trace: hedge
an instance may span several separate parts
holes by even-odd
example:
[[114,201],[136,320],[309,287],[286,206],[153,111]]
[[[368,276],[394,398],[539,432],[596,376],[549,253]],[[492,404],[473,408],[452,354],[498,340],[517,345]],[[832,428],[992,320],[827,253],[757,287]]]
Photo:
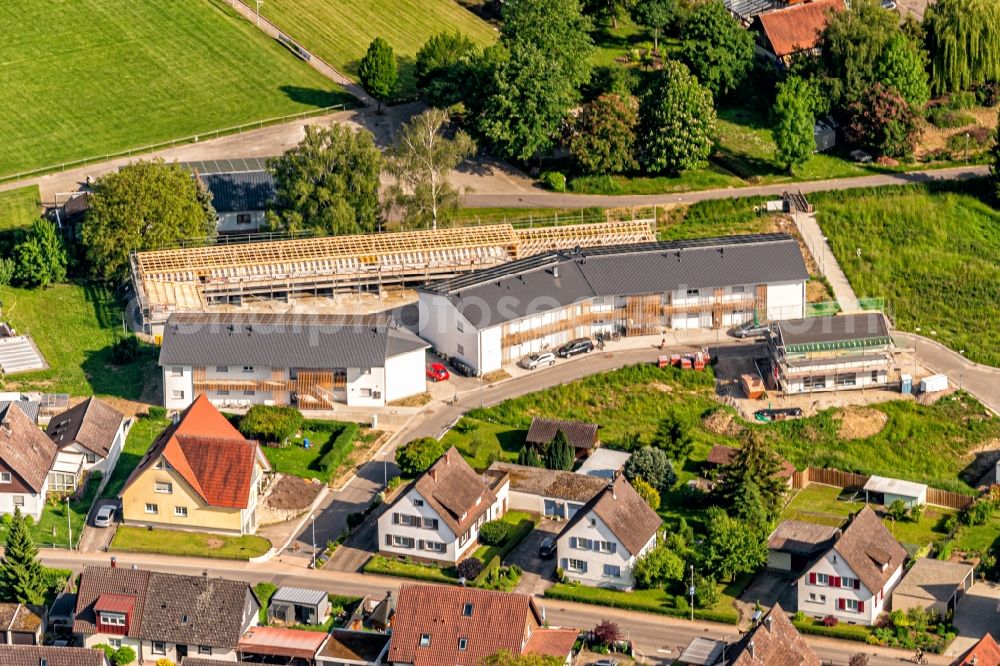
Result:
[[861,642],[867,642],[868,638],[872,635],[870,628],[858,625],[840,624],[836,626],[830,627],[817,623],[812,620],[808,620],[800,622],[793,622],[794,626],[798,629],[800,633],[809,634],[845,640]]
[[263,405],[253,405],[239,421],[239,431],[248,438],[263,440],[267,442],[282,443],[293,437],[302,425],[304,420],[302,414],[294,407]]
[[[651,603],[638,596],[596,588],[563,584],[558,584],[547,589],[544,596],[548,598],[654,613],[677,617],[690,617],[690,610],[682,610],[668,607],[658,603]],[[729,612],[699,609],[695,608],[694,617],[701,620],[737,625],[739,617],[735,610]]]
[[[317,462],[317,468],[329,477],[340,467],[351,451],[358,434],[359,427],[357,423],[336,424],[344,426],[338,435],[324,446],[326,450]],[[315,430],[314,424],[309,422],[309,427]]]
[[363,573],[400,577],[439,583],[458,584],[458,579],[439,567],[406,561],[402,562],[375,555],[369,559],[363,568]]

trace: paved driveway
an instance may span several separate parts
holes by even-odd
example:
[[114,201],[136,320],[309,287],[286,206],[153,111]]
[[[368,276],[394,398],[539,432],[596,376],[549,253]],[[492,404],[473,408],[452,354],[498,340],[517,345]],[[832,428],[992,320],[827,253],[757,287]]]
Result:
[[84,530],[78,545],[79,550],[85,552],[106,552],[113,538],[120,520],[120,510],[116,510],[112,520],[112,526],[105,528],[98,528],[93,526],[93,520],[101,506],[109,504],[118,507],[118,500],[112,499],[97,499],[92,506],[85,522]]
[[987,631],[996,637],[1000,631],[1000,585],[985,580],[976,583],[958,603],[953,621],[958,631],[958,636],[949,647],[945,654],[951,656],[962,654],[978,641]]
[[552,583],[556,565],[556,558],[542,559],[539,555],[539,549],[542,542],[546,537],[555,537],[565,523],[561,521],[543,519],[536,529],[529,533],[519,545],[506,558],[506,564],[515,564],[522,569],[523,575],[516,591],[528,594],[542,594]]

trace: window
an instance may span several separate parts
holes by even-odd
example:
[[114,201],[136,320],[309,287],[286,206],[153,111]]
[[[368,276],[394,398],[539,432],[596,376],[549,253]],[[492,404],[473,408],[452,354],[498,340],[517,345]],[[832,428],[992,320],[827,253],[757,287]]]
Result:
[[405,526],[414,526],[419,527],[421,523],[419,516],[412,516],[404,514],[398,514],[398,523]]
[[255,395],[255,391],[253,390],[244,390],[243,393],[244,396],[253,396]]
[[198,647],[198,654],[203,655],[212,655],[212,646],[200,645]]
[[371,369],[372,368],[369,367],[365,368],[359,368],[359,374],[362,375],[370,375],[371,373]]
[[849,611],[856,612],[860,612],[860,605],[858,599],[852,599],[848,598],[843,600],[844,602],[844,608]]
[[440,542],[430,541],[426,541],[424,546],[426,550],[433,552],[444,553],[446,548],[444,543]]
[[217,366],[216,368],[216,372],[221,373],[228,373],[229,369],[228,366]]
[[100,614],[101,624],[115,626],[125,626],[126,621],[126,617],[124,613],[106,612],[101,612]]
[[459,546],[463,546],[470,540],[471,530],[467,530],[460,538],[459,542]]
[[431,636],[428,634],[421,634],[419,643],[420,647],[429,647],[431,644]]
[[11,472],[0,472],[0,483],[5,484],[11,484]]
[[145,503],[145,513],[150,514],[158,514],[158,505],[154,503]]
[[183,400],[185,396],[183,390],[171,390],[171,398],[177,400]]
[[416,507],[420,507],[424,506],[424,501],[421,499],[414,499],[412,504]]
[[360,389],[360,396],[364,398],[370,398],[372,395],[372,389],[370,388],[364,388]]
[[619,578],[621,575],[621,571],[619,566],[615,565],[605,564],[603,568],[603,575],[606,577],[610,577]]
[[615,543],[611,542],[603,541],[598,542],[599,547],[599,551],[603,553],[616,553],[617,547]]
[[253,373],[255,370],[253,366],[243,366],[242,371],[245,373]]
[[836,378],[836,383],[838,387],[856,386],[856,373],[848,373],[846,374],[838,375]]
[[583,538],[576,538],[576,544],[577,549],[586,550],[593,550],[593,542],[591,539]]
[[237,213],[236,218],[236,225],[251,225],[251,213]]
[[464,332],[464,327],[463,323],[459,320],[456,320],[456,324],[457,330],[459,333]]
[[466,651],[467,649],[468,642],[467,638],[462,637],[464,638],[459,638],[458,643],[458,649],[461,651]]
[[179,366],[173,366],[170,371],[172,377],[183,377],[184,372],[183,367]]
[[731,287],[731,293],[744,293],[745,291],[745,286],[743,285],[736,285]]
[[175,506],[174,511],[174,516],[179,517],[186,518],[188,515],[188,510],[186,506]]
[[88,464],[93,464],[97,462],[97,454],[92,452],[88,452],[90,453],[85,454],[85,459]]
[[154,488],[154,492],[161,494],[172,494],[172,483],[166,482],[156,482]]
[[878,374],[879,374],[877,370],[872,370],[871,373],[870,381],[873,383],[877,383],[879,381]]
[[152,654],[159,655],[166,655],[166,646],[165,642],[159,641],[152,641],[151,646],[151,650]]
[[396,547],[412,549],[415,545],[415,541],[413,538],[396,535],[393,535],[392,538],[393,542],[392,545]]
[[217,395],[222,396],[229,396],[231,392],[227,389],[220,389],[218,390],[217,391]]
[[464,346],[461,344],[457,344],[457,354],[460,355],[464,355],[465,351],[464,350]]
[[587,572],[587,564],[584,560],[570,559],[568,561],[568,569],[572,571],[581,572]]
[[686,293],[688,297],[689,296],[699,296],[701,290],[697,289],[687,289]]
[[824,604],[826,601],[826,596],[823,594],[809,593],[809,602]]
[[113,638],[109,638],[108,643],[112,648],[117,649],[121,648],[121,639]]
[[466,617],[470,617],[473,615],[473,611],[474,607],[472,603],[465,603],[463,607],[462,615]]
[[25,507],[25,497],[22,495],[13,495],[13,505],[17,507]]
[[435,518],[436,519],[423,519],[423,526],[427,529],[433,530],[437,530],[439,526],[439,520]]
[[860,589],[860,583],[859,579],[855,578],[845,577],[841,577],[841,587],[847,588]]

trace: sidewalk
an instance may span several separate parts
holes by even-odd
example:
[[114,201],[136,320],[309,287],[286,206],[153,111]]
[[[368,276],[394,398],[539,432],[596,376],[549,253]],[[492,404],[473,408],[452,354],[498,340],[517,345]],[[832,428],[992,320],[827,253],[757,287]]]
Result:
[[846,276],[843,272],[829,245],[828,241],[817,222],[814,213],[806,213],[796,212],[793,217],[796,225],[814,260],[833,288],[835,298],[845,315],[862,311],[858,299]]

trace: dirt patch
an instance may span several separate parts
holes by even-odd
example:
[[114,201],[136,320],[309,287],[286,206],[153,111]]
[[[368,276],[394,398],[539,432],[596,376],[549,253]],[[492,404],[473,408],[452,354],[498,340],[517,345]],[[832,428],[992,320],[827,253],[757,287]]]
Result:
[[959,112],[975,117],[975,122],[963,127],[955,128],[937,128],[932,125],[927,124],[921,136],[915,155],[918,159],[926,154],[945,149],[950,136],[980,127],[995,128],[997,121],[997,113],[995,108],[976,107]]
[[963,470],[962,475],[972,485],[978,487],[994,485],[996,474],[996,466],[1000,459],[1000,438],[993,438],[972,449],[966,454],[966,458],[971,460],[970,464]]
[[673,387],[669,385],[662,383],[658,382],[654,382],[649,385],[650,389],[651,388],[658,391],[668,393],[673,391]]
[[808,303],[821,303],[836,300],[825,282],[817,279],[810,279],[806,285],[806,299]]
[[742,424],[738,423],[733,414],[723,410],[718,410],[701,419],[703,426],[708,430],[714,433],[731,437],[737,437],[746,429]]
[[[127,400],[122,398],[110,397],[100,397],[100,401],[105,403],[122,413],[127,417],[133,417],[139,414],[147,412],[150,405],[143,402]],[[74,405],[88,398],[81,398],[79,399],[71,399],[70,402]]]
[[272,483],[263,499],[263,503],[268,509],[280,511],[299,511],[307,509],[322,489],[322,484],[314,480],[279,474],[276,480]]
[[206,539],[206,547],[210,550],[214,550],[222,548],[225,544],[224,540],[216,537],[210,537]]
[[406,407],[421,407],[429,403],[433,399],[428,391],[418,394],[390,402],[389,406]]
[[391,433],[363,428],[359,433],[359,438],[355,442],[353,448],[340,468],[338,475],[330,480],[330,488],[341,488],[348,478],[356,473],[357,469],[371,458],[388,438]]
[[888,420],[888,415],[879,410],[863,407],[848,407],[833,416],[834,420],[839,421],[838,436],[844,440],[865,439],[875,436],[882,431]]
[[487,384],[491,384],[509,379],[512,377],[506,370],[496,370],[483,375],[483,379]]

